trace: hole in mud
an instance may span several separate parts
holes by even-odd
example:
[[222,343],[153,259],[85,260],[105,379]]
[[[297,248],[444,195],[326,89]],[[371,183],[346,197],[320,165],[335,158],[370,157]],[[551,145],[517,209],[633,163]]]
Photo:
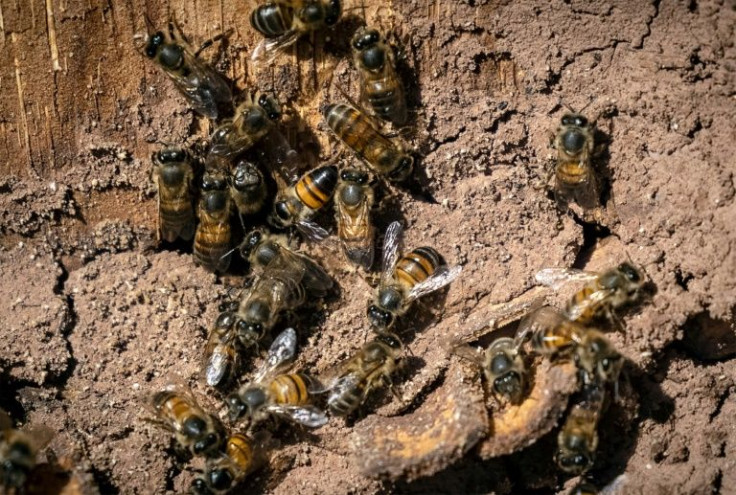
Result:
[[689,289],[688,285],[691,280],[693,280],[694,276],[693,274],[681,271],[679,268],[675,272],[675,280],[678,286],[680,286],[684,291],[688,291]]
[[120,493],[120,489],[114,484],[112,480],[110,471],[106,470],[104,471],[97,469],[93,467],[91,471],[93,478],[99,489],[100,493],[108,495],[116,495]]
[[612,235],[611,231],[608,227],[598,224],[585,222],[576,217],[573,217],[576,223],[582,226],[583,230],[583,243],[579,251],[573,264],[573,268],[580,269],[584,268],[590,260],[599,244],[603,240]]
[[713,361],[729,359],[736,355],[736,327],[733,322],[733,312],[731,321],[713,318],[706,310],[689,318],[683,326],[684,335],[680,345],[688,355],[697,359],[707,361]]

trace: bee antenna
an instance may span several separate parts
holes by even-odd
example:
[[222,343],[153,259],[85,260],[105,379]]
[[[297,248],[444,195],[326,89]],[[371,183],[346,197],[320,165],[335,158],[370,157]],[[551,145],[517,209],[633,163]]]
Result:
[[144,22],[146,26],[147,32],[149,36],[153,34],[156,30],[154,25],[147,13],[142,14],[144,18]]
[[219,259],[224,259],[231,255],[233,252],[237,251],[240,247],[240,245],[230,250],[221,256]]
[[596,96],[594,95],[592,96],[591,96],[589,101],[583,108],[582,107],[578,113],[582,113],[583,112],[596,100]]

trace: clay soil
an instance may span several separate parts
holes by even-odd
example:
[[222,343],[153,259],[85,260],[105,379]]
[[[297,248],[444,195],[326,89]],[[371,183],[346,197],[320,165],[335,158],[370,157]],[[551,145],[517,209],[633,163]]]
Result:
[[[347,2],[344,18],[333,31],[308,37],[268,68],[253,67],[248,58],[258,39],[247,20],[255,1],[2,2],[0,9],[0,281],[0,404],[19,425],[44,425],[56,432],[50,448],[76,481],[52,493],[154,494],[186,492],[193,475],[192,466],[177,458],[168,435],[146,422],[145,396],[171,381],[188,385],[207,409],[222,412],[222,399],[202,385],[200,367],[205,339],[220,302],[242,283],[242,269],[220,278],[192,264],[191,247],[156,245],[156,197],[149,178],[151,153],[165,143],[191,142],[208,134],[209,124],[192,113],[162,72],[136,52],[133,36],[145,31],[143,14],[160,24],[173,14],[196,42],[233,28],[224,46],[205,52],[239,89],[275,90],[290,106],[284,130],[293,146],[313,163],[335,158],[341,151],[318,114],[326,102],[343,99],[336,87],[357,96],[347,39],[365,21],[390,33],[399,49],[412,117],[408,137],[418,157],[415,184],[387,195],[375,218],[380,231],[394,219],[405,222],[407,246],[431,245],[465,270],[449,289],[417,306],[399,329],[411,351],[396,378],[399,397],[378,394],[358,417],[308,432],[284,424],[273,428],[278,443],[267,466],[243,485],[257,493],[566,493],[576,481],[556,470],[552,460],[558,421],[572,388],[563,368],[536,367],[535,383],[558,395],[538,398],[554,412],[534,412],[521,436],[494,437],[494,424],[505,412],[485,391],[478,368],[447,352],[447,342],[457,338],[478,346],[493,338],[479,329],[492,318],[497,304],[536,296],[533,274],[543,267],[605,268],[630,259],[645,270],[651,285],[644,303],[623,316],[624,330],[608,334],[626,359],[619,401],[612,404],[602,420],[599,456],[589,478],[612,493],[736,494],[736,329],[736,210],[734,176],[736,165],[736,4],[727,0],[582,1],[400,0]],[[300,367],[322,374],[360,347],[370,333],[363,313],[372,290],[364,275],[348,266],[334,240],[304,247],[334,276],[340,291],[299,321]],[[604,214],[596,226],[559,213],[539,181],[554,162],[548,139],[568,105],[596,120],[602,152],[595,161],[604,181]],[[553,304],[563,304],[567,295],[546,293]],[[329,214],[320,219],[335,229]]]

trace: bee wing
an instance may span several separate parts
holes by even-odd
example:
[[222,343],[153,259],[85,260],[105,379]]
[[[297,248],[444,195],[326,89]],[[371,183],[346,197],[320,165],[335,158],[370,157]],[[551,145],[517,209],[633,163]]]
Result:
[[564,268],[549,268],[538,271],[535,275],[535,280],[539,283],[555,290],[557,290],[567,283],[574,281],[587,281],[592,280],[598,277],[598,274],[593,272],[586,272],[581,270]]
[[457,265],[450,268],[446,265],[442,265],[429,277],[423,281],[415,285],[410,291],[407,297],[409,301],[414,300],[418,298],[440,289],[449,284],[459,276],[462,270],[462,266]]
[[308,256],[296,253],[286,247],[281,251],[285,255],[294,257],[300,263],[304,266],[304,271],[302,283],[307,290],[315,297],[324,297],[333,286],[333,281],[329,274],[318,264]]
[[570,320],[575,321],[579,319],[588,309],[597,305],[612,295],[616,291],[613,289],[599,289],[591,294],[580,302],[576,302],[569,310],[567,315]]
[[224,333],[217,332],[214,328],[208,340],[207,346],[208,352],[205,356],[205,377],[207,385],[212,386],[216,386],[221,385],[228,380],[234,370],[238,366],[239,354],[234,347],[236,339],[235,331],[229,330]]
[[393,278],[393,274],[396,263],[397,263],[399,254],[398,249],[401,242],[402,227],[400,222],[396,221],[390,224],[387,229],[385,235],[383,247],[383,257],[381,282],[384,284],[389,284]]
[[318,242],[323,240],[329,236],[329,232],[318,224],[310,220],[300,220],[296,225],[300,232],[301,232],[309,239],[313,241]]
[[254,383],[260,383],[268,376],[274,372],[284,364],[290,362],[294,357],[296,353],[297,336],[294,328],[288,328],[275,338],[269,350],[265,362],[258,371],[254,378]]
[[269,167],[273,169],[290,185],[295,184],[299,178],[299,171],[305,166],[297,152],[290,145],[283,134],[277,129],[272,127],[269,131],[262,139],[259,148],[259,153],[264,163],[267,163]]
[[271,64],[274,60],[280,51],[284,50],[296,42],[300,33],[295,30],[291,30],[281,36],[276,38],[265,38],[261,40],[254,50],[251,56],[251,60],[254,62],[259,63]]
[[517,329],[517,333],[515,338],[517,347],[521,346],[527,338],[537,331],[543,329],[553,328],[566,322],[567,318],[556,309],[547,305],[538,306],[527,314],[521,321]]
[[176,85],[189,101],[197,112],[213,120],[217,119],[218,113],[218,102],[227,102],[232,101],[232,92],[229,86],[222,76],[211,67],[200,60],[186,50],[184,54],[185,61],[184,65],[190,69],[190,74],[186,77],[171,76]]
[[322,426],[327,423],[328,418],[325,412],[314,406],[298,406],[270,405],[267,409],[271,412],[288,418],[297,423],[314,428]]

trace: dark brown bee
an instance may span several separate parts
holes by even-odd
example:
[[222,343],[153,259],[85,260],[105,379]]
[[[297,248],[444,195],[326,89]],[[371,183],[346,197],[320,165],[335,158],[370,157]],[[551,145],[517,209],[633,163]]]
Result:
[[237,348],[237,335],[235,330],[237,302],[224,303],[219,308],[221,312],[217,319],[210,333],[205,350],[205,381],[210,386],[220,386],[228,383],[238,366],[240,353]]
[[311,297],[318,298],[325,297],[333,285],[333,281],[327,272],[318,264],[308,256],[296,252],[288,247],[288,241],[285,236],[270,233],[263,229],[255,229],[247,234],[239,247],[241,256],[248,261],[253,269],[262,272],[275,260],[277,264],[286,263],[296,266],[302,265],[304,269],[302,277],[302,284]]
[[229,436],[226,441],[224,454],[215,458],[209,458],[206,463],[206,469],[202,476],[196,477],[192,484],[192,494],[197,495],[218,495],[228,493],[234,487],[244,480],[247,475],[255,470],[258,465],[258,452],[259,446],[249,437],[243,434],[236,433]]
[[583,115],[573,113],[564,115],[554,138],[554,145],[557,150],[557,162],[554,173],[555,177],[554,194],[560,211],[567,211],[571,202],[575,202],[586,211],[594,210],[599,207],[600,198],[598,178],[591,164],[591,159],[594,148],[594,128]]
[[193,254],[195,262],[211,271],[224,272],[228,269],[231,257],[230,250],[232,233],[230,222],[230,215],[232,207],[231,198],[224,173],[214,170],[206,171],[201,181],[201,195],[197,210],[199,221],[195,234]]
[[232,171],[229,180],[230,192],[234,203],[241,217],[252,215],[260,211],[265,202],[267,191],[266,184],[263,175],[256,165],[244,160],[240,160],[236,165]]
[[292,45],[303,34],[331,26],[337,23],[341,14],[341,0],[273,0],[257,7],[251,14],[251,25],[266,38],[259,43],[253,52],[251,59],[271,62],[279,52]]
[[212,44],[218,37],[203,44],[201,48],[194,53],[175,22],[170,21],[168,27],[168,34],[161,31],[154,32],[150,22],[147,18],[148,34],[144,50],[145,55],[156,62],[167,74],[195,111],[213,120],[217,119],[220,114],[220,109],[232,107],[232,91],[224,78],[211,67],[198,58],[201,51]]
[[153,395],[151,399],[151,404],[157,417],[155,423],[173,432],[180,447],[189,451],[192,455],[209,457],[216,455],[222,446],[225,437],[224,428],[218,419],[214,416],[205,412],[190,394],[173,385],[169,385],[163,390]]
[[38,452],[48,444],[53,437],[53,431],[45,427],[30,429],[23,431],[13,428],[12,421],[5,411],[0,410],[0,481],[2,485],[2,493],[24,493],[24,489],[36,466]]
[[374,193],[367,173],[356,168],[348,168],[340,171],[340,178],[335,195],[335,200],[338,235],[342,242],[346,256],[352,262],[363,267],[367,270],[372,266],[374,258],[374,228],[371,218],[371,211],[374,201]]
[[328,125],[339,139],[379,174],[394,182],[401,182],[408,178],[413,170],[414,158],[400,146],[378,132],[369,118],[351,106],[344,104],[330,104],[325,109],[324,116]]
[[308,237],[315,240],[324,239],[328,234],[326,230],[310,220],[317,211],[324,207],[331,198],[337,185],[337,167],[333,165],[327,165],[311,170],[305,174],[292,186],[280,191],[275,201],[273,213],[270,218],[271,223],[282,228],[294,225]]
[[566,314],[569,319],[585,325],[588,325],[602,318],[615,321],[615,313],[623,307],[636,303],[640,299],[645,280],[642,271],[630,263],[625,262],[616,267],[600,273],[561,268],[544,269],[538,272],[535,277],[538,282],[556,289],[568,282],[583,280],[587,282],[582,289],[575,293],[566,308]]
[[406,313],[414,300],[442,288],[450,283],[460,274],[462,267],[456,266],[451,268],[444,264],[436,250],[430,247],[422,247],[414,249],[399,259],[398,252],[402,229],[399,222],[393,222],[387,229],[384,241],[382,277],[373,302],[368,308],[367,313],[373,329],[379,333],[385,332],[394,324],[397,317]]
[[520,403],[526,388],[526,369],[516,343],[513,339],[506,337],[495,339],[486,351],[482,369],[495,395],[505,398],[514,404]]
[[292,327],[284,331],[274,340],[264,364],[258,371],[251,382],[245,384],[237,392],[230,395],[227,399],[232,421],[247,415],[253,422],[258,422],[273,414],[288,418],[298,423],[312,427],[322,426],[328,421],[325,413],[311,404],[313,393],[321,387],[314,379],[302,373],[282,374],[277,373],[292,361],[296,352],[296,333]]
[[151,176],[158,189],[158,196],[159,238],[171,242],[175,241],[177,237],[187,240],[191,240],[195,231],[195,218],[193,206],[192,188],[194,179],[194,171],[190,155],[184,150],[177,148],[168,148],[152,154],[153,167]]
[[361,90],[362,100],[366,102],[378,117],[391,122],[399,126],[405,124],[407,117],[407,111],[403,85],[396,71],[394,55],[393,51],[376,29],[361,27],[352,38],[353,57],[354,63],[361,76]]
[[338,375],[329,386],[328,406],[331,413],[338,416],[347,416],[358,408],[373,389],[383,385],[392,386],[391,376],[398,366],[400,354],[403,348],[402,343],[396,335],[389,333],[378,335],[378,336],[364,345],[359,352],[344,362]]
[[263,93],[248,94],[246,100],[236,108],[234,118],[218,127],[212,134],[210,153],[215,155],[233,158],[251,147],[264,137],[281,117],[281,108],[277,99],[273,96]]
[[585,386],[578,399],[571,408],[563,426],[558,435],[558,449],[555,455],[555,460],[560,469],[571,474],[578,475],[585,473],[593,466],[598,445],[598,438],[597,427],[600,419],[603,403],[603,391],[598,384],[592,383]]

